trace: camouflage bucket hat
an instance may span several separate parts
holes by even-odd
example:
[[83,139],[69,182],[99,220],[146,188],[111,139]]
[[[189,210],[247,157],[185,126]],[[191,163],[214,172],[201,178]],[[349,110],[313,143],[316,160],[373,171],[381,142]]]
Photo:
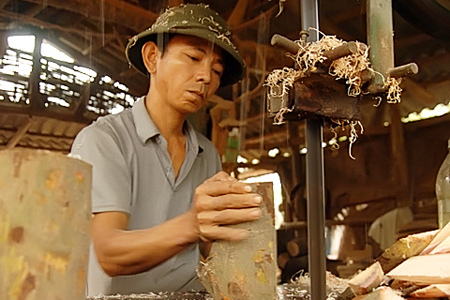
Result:
[[223,49],[225,54],[224,61],[225,64],[220,86],[226,86],[237,82],[242,79],[244,71],[245,64],[242,58],[230,39],[231,34],[224,19],[215,12],[205,5],[184,4],[176,7],[169,8],[162,14],[150,28],[138,34],[130,39],[125,51],[129,63],[140,72],[146,76],[148,73],[142,59],[141,49],[144,44],[149,41],[154,41],[156,44],[158,34],[179,34],[195,36],[205,39]]

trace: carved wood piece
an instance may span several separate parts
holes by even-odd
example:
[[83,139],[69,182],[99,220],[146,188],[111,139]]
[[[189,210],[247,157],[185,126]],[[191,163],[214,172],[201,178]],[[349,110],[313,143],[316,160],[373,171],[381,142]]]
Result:
[[239,228],[244,228],[249,230],[249,237],[241,242],[218,241],[213,243],[210,254],[205,263],[201,265],[198,271],[199,277],[211,295],[217,300],[223,299],[242,300],[251,300],[272,299],[276,299],[276,274],[277,266],[275,234],[273,214],[273,192],[271,183],[259,183],[255,184],[251,184],[255,192],[263,196],[263,201],[261,207],[263,213],[261,218],[255,221],[233,225],[230,227]]

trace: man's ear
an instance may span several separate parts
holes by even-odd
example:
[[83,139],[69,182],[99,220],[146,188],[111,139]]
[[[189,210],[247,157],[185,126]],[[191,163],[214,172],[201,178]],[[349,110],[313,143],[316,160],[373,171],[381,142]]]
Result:
[[143,62],[149,74],[156,72],[157,60],[157,59],[159,55],[159,50],[157,46],[154,42],[150,41],[143,45],[142,50],[141,48]]

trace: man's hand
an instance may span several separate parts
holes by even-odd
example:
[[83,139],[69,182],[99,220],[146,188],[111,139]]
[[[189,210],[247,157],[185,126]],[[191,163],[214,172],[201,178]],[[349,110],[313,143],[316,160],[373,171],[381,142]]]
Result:
[[195,190],[194,203],[193,209],[196,213],[200,236],[203,241],[212,241],[220,239],[233,241],[242,240],[248,236],[248,232],[243,229],[235,229],[222,226],[256,220],[262,215],[259,206],[262,200],[261,196],[251,192],[251,187],[238,181],[224,172],[220,172],[215,175],[206,181]]

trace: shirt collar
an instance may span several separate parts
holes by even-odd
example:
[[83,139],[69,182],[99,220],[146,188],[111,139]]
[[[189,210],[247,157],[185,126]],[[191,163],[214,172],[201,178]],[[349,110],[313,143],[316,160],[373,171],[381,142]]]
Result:
[[161,134],[151,118],[146,109],[145,102],[145,95],[137,100],[134,104],[132,108],[132,113],[134,120],[135,125],[137,134],[141,142],[145,144],[147,140],[159,134]]
[[[146,143],[148,139],[160,134],[160,133],[157,127],[154,123],[147,111],[145,104],[145,96],[141,96],[134,104],[132,108],[132,113],[134,120],[137,134],[142,144]],[[188,145],[194,149],[198,149],[198,153],[202,153],[205,148],[203,141],[199,140],[197,136],[196,132],[192,125],[186,120],[184,126],[186,132],[186,136],[189,140]]]

